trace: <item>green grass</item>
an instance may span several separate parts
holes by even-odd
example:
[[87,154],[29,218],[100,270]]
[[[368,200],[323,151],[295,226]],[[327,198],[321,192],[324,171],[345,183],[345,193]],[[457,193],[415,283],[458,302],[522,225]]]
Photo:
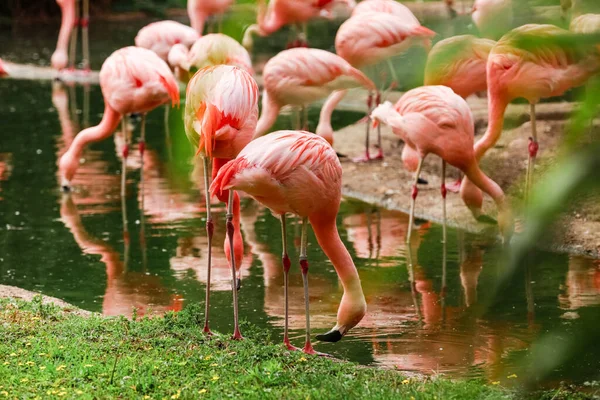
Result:
[[[202,312],[199,307],[188,307],[184,311],[150,319],[145,318],[132,321],[122,318],[108,318],[95,315],[87,318],[66,312],[52,305],[43,305],[39,297],[30,302],[0,298],[0,398],[136,398],[151,399],[222,398],[228,397],[290,399],[376,398],[427,399],[488,399],[519,398],[523,397],[498,386],[487,386],[477,381],[452,381],[440,378],[410,379],[397,372],[364,367],[327,358],[288,352],[274,339],[248,325],[244,326],[246,340],[237,342],[229,340],[228,336],[218,334],[209,339],[201,333]],[[553,393],[546,393],[547,398],[552,398]],[[559,392],[556,399],[565,397]]]

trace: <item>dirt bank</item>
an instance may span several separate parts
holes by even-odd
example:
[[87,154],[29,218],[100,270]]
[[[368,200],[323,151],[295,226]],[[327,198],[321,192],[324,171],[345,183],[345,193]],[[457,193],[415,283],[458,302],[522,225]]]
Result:
[[12,298],[21,299],[27,301],[31,301],[36,296],[41,295],[43,304],[48,304],[53,303],[62,308],[64,312],[72,313],[77,315],[88,316],[92,314],[91,312],[81,309],[62,300],[35,292],[12,286],[0,285],[0,298]]
[[[390,209],[409,212],[412,175],[404,169],[401,160],[402,144],[387,127],[382,127],[383,146],[386,157],[384,161],[358,165],[348,160],[343,161],[344,177],[343,191],[346,196],[355,198]],[[527,140],[530,130],[527,105],[513,105],[508,109],[507,118],[516,128],[505,131],[496,146],[490,150],[482,161],[482,169],[487,173],[518,203],[522,194],[521,188],[527,163]],[[591,195],[589,199],[577,201],[567,207],[564,214],[557,223],[551,238],[540,243],[540,247],[549,250],[564,251],[596,257],[600,255],[600,201]],[[563,134],[564,120],[575,107],[569,103],[551,103],[538,106],[538,126],[540,150],[536,172],[537,179],[541,179],[543,173],[553,162],[556,156],[556,150]],[[442,220],[442,201],[440,193],[441,160],[437,157],[431,156],[426,159],[421,176],[428,181],[428,185],[421,185],[415,213],[418,217],[439,222]],[[458,194],[449,193],[447,203],[449,225],[476,232],[498,236],[496,227],[480,223],[474,220],[470,212],[462,202]],[[334,134],[334,146],[338,152],[347,155],[351,158],[363,155],[365,123],[359,123],[340,130]],[[474,98],[469,102],[473,109],[479,134],[485,131],[487,115],[485,99]],[[364,110],[363,94],[356,92],[353,98],[343,103],[340,108]],[[484,212],[496,216],[495,204],[487,197],[484,204]],[[452,169],[448,173],[447,182],[453,182],[458,173]],[[393,93],[389,98],[393,100],[401,94]]]

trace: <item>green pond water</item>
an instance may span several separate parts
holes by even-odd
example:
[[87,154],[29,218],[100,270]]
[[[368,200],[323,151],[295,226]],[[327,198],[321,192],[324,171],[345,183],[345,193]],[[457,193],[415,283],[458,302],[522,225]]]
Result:
[[[108,315],[155,315],[205,301],[206,249],[202,171],[194,167],[193,153],[183,133],[180,110],[169,113],[169,132],[165,131],[163,108],[149,114],[147,126],[148,143],[143,170],[136,150],[129,159],[126,203],[130,241],[125,245],[119,191],[121,162],[119,155],[123,140],[120,135],[87,148],[74,183],[75,191],[68,196],[59,192],[56,162],[80,128],[99,122],[104,107],[99,87],[67,86],[54,82],[0,80],[0,284],[17,286],[60,298],[77,306]],[[442,373],[455,377],[475,377],[508,385],[556,386],[562,381],[583,385],[600,378],[600,347],[595,345],[600,329],[600,261],[576,256],[539,252],[532,254],[527,269],[500,287],[497,283],[506,266],[500,244],[462,231],[450,230],[446,249],[441,245],[441,226],[421,220],[408,248],[404,243],[408,220],[405,214],[386,211],[356,201],[344,200],[338,219],[340,233],[360,272],[369,310],[365,319],[338,344],[317,344],[317,350],[364,364],[428,374]],[[242,319],[281,335],[283,323],[283,300],[280,225],[268,210],[249,199],[243,199],[242,228],[245,241],[245,258],[241,269],[240,312]],[[310,234],[309,240],[311,324],[315,334],[333,327],[342,289],[334,270]],[[56,25],[0,31],[0,56],[14,61],[47,64],[54,44]],[[212,328],[224,332],[232,331],[230,275],[222,249],[224,237],[224,208],[215,203],[216,231],[214,244],[212,314]],[[96,68],[113,49],[130,44],[138,29],[149,21],[137,21],[92,26],[94,57],[91,64]],[[301,274],[295,262],[290,276],[292,338],[296,345],[302,344],[304,317]],[[292,260],[297,260],[300,230],[294,220],[289,230]],[[363,116],[355,113],[335,113],[334,129],[354,122]],[[290,128],[293,116],[281,116],[277,128]],[[319,108],[309,109],[310,127],[315,127]],[[265,40],[264,49],[274,45]]]

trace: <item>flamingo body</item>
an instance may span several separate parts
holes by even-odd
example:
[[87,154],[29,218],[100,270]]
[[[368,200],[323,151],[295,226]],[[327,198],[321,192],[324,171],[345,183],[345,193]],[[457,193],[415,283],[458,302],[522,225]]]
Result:
[[394,0],[367,0],[359,3],[354,9],[352,13],[352,17],[371,12],[377,12],[390,14],[395,16],[407,23],[416,25],[420,25],[420,22],[410,10],[409,8]]
[[400,54],[416,43],[422,44],[428,48],[435,33],[427,28],[403,21],[392,14],[372,12],[355,16],[349,19],[340,26],[335,39],[336,53],[357,68],[378,63],[392,57]]
[[[580,34],[595,34],[600,33],[600,14],[584,14],[577,17],[573,18],[570,24],[570,31]],[[596,46],[600,52],[600,44]]]
[[263,136],[274,123],[280,109],[285,105],[302,106],[326,97],[334,91],[350,88],[363,87],[374,90],[375,86],[365,75],[340,57],[332,53],[318,49],[296,48],[280,52],[266,63],[263,73],[264,85],[263,110],[257,126],[255,137]]
[[148,49],[156,53],[162,60],[167,61],[169,52],[174,45],[181,44],[188,48],[199,38],[198,33],[192,28],[175,21],[166,20],[151,23],[147,25],[140,30],[135,38],[135,44],[136,46]]
[[449,87],[461,97],[465,98],[475,93],[487,90],[486,67],[489,54],[496,42],[486,39],[481,39],[471,35],[462,35],[445,39],[435,44],[429,53],[425,71],[424,85],[441,85]]
[[473,6],[472,17],[474,23],[482,34],[487,37],[497,38],[510,29],[514,19],[512,0],[476,0]]

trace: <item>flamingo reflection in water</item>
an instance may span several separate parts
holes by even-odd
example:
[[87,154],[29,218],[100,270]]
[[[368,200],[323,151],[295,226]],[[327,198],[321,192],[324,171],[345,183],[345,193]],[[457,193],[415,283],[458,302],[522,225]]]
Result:
[[[563,290],[559,297],[559,303],[562,309],[567,310],[574,311],[580,308],[594,306],[600,304],[600,260],[595,260],[579,256],[570,256],[569,261],[569,266]],[[570,313],[563,316],[567,318],[577,317],[577,314]]]

